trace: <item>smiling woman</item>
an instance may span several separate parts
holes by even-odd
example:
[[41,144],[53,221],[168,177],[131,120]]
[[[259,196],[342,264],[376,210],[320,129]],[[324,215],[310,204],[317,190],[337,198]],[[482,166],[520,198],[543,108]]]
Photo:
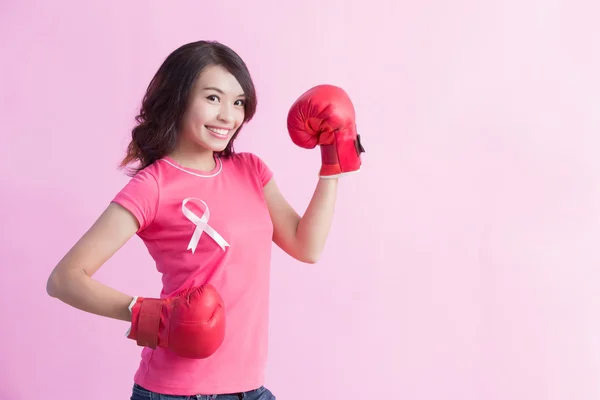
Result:
[[[277,187],[270,169],[257,155],[234,152],[233,144],[243,125],[254,116],[257,101],[253,84],[245,64],[234,51],[219,43],[202,41],[184,45],[167,57],[148,86],[122,167],[130,167],[131,180],[118,193],[94,224],[60,261],[48,279],[47,290],[50,295],[86,312],[130,322],[127,337],[143,347],[141,361],[134,378],[131,400],[169,397],[173,399],[204,395],[214,399],[244,398],[248,400],[267,400],[276,398],[263,386],[267,355],[271,249],[273,241],[293,258],[306,263],[315,263],[324,248],[332,220],[339,176],[359,170],[362,148],[355,132],[353,104],[341,89],[325,85],[308,91],[290,108],[289,129],[292,140],[303,147],[322,146],[323,163],[312,199],[302,217],[291,207]],[[163,289],[158,299],[126,295],[91,278],[96,271],[135,234],[143,240],[162,275]]]
[[176,147],[171,156],[199,169],[212,169],[215,165],[193,165],[194,161],[198,159],[198,153],[223,153],[229,145],[229,154],[231,154],[232,140],[241,126],[245,121],[245,111],[246,97],[241,86],[233,75],[226,69],[219,65],[210,65],[205,68],[199,76],[192,90],[187,111],[183,117]]
[[[243,60],[228,47],[216,42],[201,41],[183,45],[168,56],[155,75],[149,85],[139,114],[136,118],[138,125],[133,129],[131,142],[121,166],[129,166],[132,162],[139,161],[139,167],[129,169],[135,173],[168,154],[175,158],[179,157],[182,164],[201,169],[209,168],[215,162],[208,153],[214,152],[216,156],[227,158],[234,153],[233,144],[244,123],[250,121],[255,113],[257,104],[256,91],[249,72]],[[209,127],[229,130],[226,134],[222,131],[209,137],[221,139],[217,142],[207,140],[210,134]],[[199,150],[204,155],[199,159],[194,154]]]

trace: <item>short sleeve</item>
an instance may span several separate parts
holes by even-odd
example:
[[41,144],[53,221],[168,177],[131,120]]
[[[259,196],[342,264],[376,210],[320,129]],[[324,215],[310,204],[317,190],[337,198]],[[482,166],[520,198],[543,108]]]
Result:
[[138,233],[144,230],[154,219],[156,214],[159,197],[158,183],[155,177],[146,170],[142,170],[133,177],[131,179],[113,199],[112,202],[120,205],[132,213],[137,220],[140,226]]
[[254,170],[258,176],[263,187],[270,181],[273,176],[273,172],[268,166],[261,158],[254,154],[248,153],[249,158],[251,163]]

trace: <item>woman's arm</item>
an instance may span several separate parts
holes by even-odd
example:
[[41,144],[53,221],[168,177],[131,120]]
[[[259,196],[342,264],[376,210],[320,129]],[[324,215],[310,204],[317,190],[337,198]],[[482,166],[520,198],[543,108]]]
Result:
[[69,305],[84,311],[102,316],[125,321],[130,321],[131,317],[128,307],[133,297],[118,291],[93,279],[93,274],[119,249],[137,232],[138,226],[137,220],[131,213],[115,203],[111,203],[91,227],[68,252],[56,266],[50,275],[47,282],[47,292],[50,296],[58,299]]
[[334,213],[338,184],[338,178],[319,179],[317,185],[307,209],[302,217],[294,210],[281,193],[274,179],[265,185],[264,193],[274,226],[274,242],[289,255],[302,262],[309,263],[316,263],[320,257],[325,245],[330,229]]

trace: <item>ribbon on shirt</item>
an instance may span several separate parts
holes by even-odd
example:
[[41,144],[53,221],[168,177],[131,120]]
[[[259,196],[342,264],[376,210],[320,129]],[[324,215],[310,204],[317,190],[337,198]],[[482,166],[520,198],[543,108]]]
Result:
[[[208,205],[203,200],[195,198],[185,198],[182,203],[182,211],[186,218],[192,222],[196,227],[189,243],[187,250],[191,249],[193,254],[194,253],[203,232],[206,232],[225,252],[225,247],[231,246],[225,241],[225,239],[217,233],[215,229],[208,225],[208,221],[210,217],[210,213]],[[186,207],[186,203],[191,200],[197,200],[204,204],[205,208],[203,215],[199,217]]]

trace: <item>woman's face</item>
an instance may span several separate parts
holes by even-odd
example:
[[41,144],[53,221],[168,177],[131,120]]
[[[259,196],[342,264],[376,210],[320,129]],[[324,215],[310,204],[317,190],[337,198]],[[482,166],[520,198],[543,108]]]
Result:
[[180,145],[196,147],[200,150],[208,150],[214,152],[219,152],[224,150],[234,134],[244,121],[245,109],[245,98],[243,90],[236,78],[223,67],[216,65],[212,65],[205,68],[199,76],[195,83],[191,93],[187,110],[183,118],[180,136]]

